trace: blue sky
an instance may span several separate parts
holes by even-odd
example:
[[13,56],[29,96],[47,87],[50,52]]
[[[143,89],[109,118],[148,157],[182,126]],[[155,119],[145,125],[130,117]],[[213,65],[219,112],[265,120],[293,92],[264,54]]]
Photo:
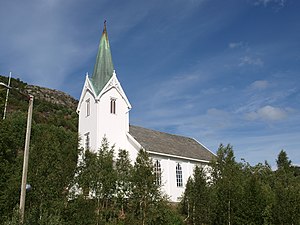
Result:
[[106,18],[113,60],[117,75],[133,107],[130,118],[132,124],[167,132],[193,137],[215,152],[220,143],[233,145],[237,160],[243,158],[252,165],[266,160],[273,166],[280,150],[284,149],[295,164],[300,164],[300,91],[300,0],[158,0],[148,1],[134,0],[128,1],[100,0],[0,0],[0,74],[8,74],[11,70],[13,75],[26,82],[64,91],[79,99],[86,72],[92,73],[104,21]]

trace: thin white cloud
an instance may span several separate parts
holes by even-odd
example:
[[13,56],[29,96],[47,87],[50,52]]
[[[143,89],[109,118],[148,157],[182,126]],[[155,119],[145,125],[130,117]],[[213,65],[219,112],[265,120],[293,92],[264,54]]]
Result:
[[282,7],[286,4],[286,0],[255,0],[254,5],[264,5],[265,7],[271,4],[275,4],[280,6]]
[[256,90],[262,90],[267,89],[270,85],[270,83],[268,81],[264,80],[256,80],[258,81],[254,81],[250,86],[251,89]]
[[274,121],[281,120],[287,117],[288,112],[284,109],[268,105],[258,109],[257,111],[251,112],[247,114],[246,115],[247,119],[252,120],[257,120],[270,121]]
[[254,58],[249,56],[245,56],[241,58],[240,59],[240,63],[237,65],[241,66],[250,65],[259,66],[263,66],[264,64],[264,63],[261,58]]
[[245,46],[245,44],[241,41],[239,42],[233,42],[229,43],[228,47],[232,49],[236,48],[240,48]]

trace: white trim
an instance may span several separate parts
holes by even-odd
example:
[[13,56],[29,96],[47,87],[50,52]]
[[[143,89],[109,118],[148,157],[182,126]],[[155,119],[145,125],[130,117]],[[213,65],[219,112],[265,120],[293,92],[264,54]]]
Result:
[[[176,161],[175,164],[175,173],[176,187],[179,188],[183,188],[185,186],[183,182],[183,173],[182,162],[180,162]],[[179,174],[180,175],[182,176],[179,179]],[[179,183],[178,181],[180,180],[178,179],[182,180]],[[180,184],[182,185],[177,185]],[[180,172],[180,174],[178,173]]]
[[79,114],[82,103],[83,103],[84,97],[88,91],[89,92],[90,92],[92,96],[93,96],[95,100],[96,99],[96,95],[92,85],[91,84],[91,83],[88,77],[88,73],[87,72],[85,81],[80,97],[79,102],[77,107],[76,112]]
[[125,93],[122,88],[120,83],[117,78],[115,71],[114,69],[113,75],[101,91],[97,97],[97,100],[100,100],[102,96],[103,95],[110,90],[110,89],[115,88],[121,96],[125,101],[129,110],[132,108],[130,103]]
[[211,153],[215,156],[218,156],[214,153],[208,148],[203,144],[196,139],[195,138],[191,138],[194,140],[199,144],[201,145]]
[[201,162],[208,163],[211,162],[207,160],[203,160],[192,158],[186,157],[173,155],[164,153],[162,153],[151,151],[146,150],[147,152],[151,154],[165,156],[173,158],[183,159],[192,161]]
[[126,136],[134,143],[132,144],[137,145],[134,147],[139,148],[136,150],[144,149],[138,141],[137,143],[137,139],[136,141],[133,136],[128,132],[127,131]]

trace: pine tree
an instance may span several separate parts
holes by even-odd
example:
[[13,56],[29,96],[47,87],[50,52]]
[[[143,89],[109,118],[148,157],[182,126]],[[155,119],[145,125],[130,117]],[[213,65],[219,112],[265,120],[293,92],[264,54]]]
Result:
[[300,224],[300,181],[299,177],[294,177],[294,171],[291,165],[291,161],[289,160],[285,151],[281,150],[276,161],[278,168],[275,174],[274,186],[273,189],[275,193],[275,203],[273,211],[274,222],[280,224]]

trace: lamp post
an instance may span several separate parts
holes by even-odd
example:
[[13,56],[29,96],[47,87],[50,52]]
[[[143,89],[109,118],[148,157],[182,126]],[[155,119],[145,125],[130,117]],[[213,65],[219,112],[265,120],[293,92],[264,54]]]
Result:
[[[24,155],[23,165],[22,180],[21,187],[20,206],[20,214],[21,224],[23,224],[24,220],[25,205],[26,189],[27,176],[28,168],[29,149],[30,137],[31,131],[32,117],[33,105],[33,101],[34,97],[32,95],[28,95],[29,104],[28,111],[27,123],[26,134],[25,142]],[[0,81],[0,85],[3,86],[8,89],[11,89],[11,87],[1,82]]]

